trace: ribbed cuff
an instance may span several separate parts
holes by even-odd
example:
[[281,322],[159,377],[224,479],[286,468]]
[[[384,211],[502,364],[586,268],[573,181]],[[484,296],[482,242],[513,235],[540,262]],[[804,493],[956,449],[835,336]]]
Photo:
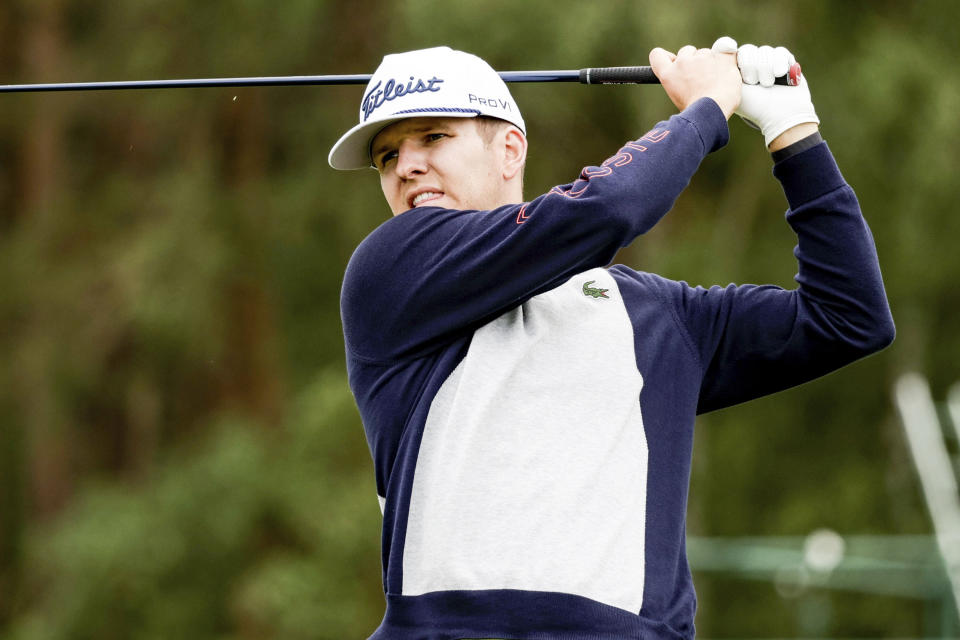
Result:
[[706,153],[714,152],[726,145],[729,140],[729,129],[726,117],[716,101],[711,98],[705,97],[696,101],[678,115],[690,122],[698,131]]

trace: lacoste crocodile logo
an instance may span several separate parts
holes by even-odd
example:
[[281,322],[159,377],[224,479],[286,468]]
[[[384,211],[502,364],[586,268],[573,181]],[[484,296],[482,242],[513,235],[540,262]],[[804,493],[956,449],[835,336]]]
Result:
[[610,299],[605,293],[610,289],[596,288],[589,286],[594,284],[595,280],[584,283],[582,291],[585,296],[596,298],[603,298]]

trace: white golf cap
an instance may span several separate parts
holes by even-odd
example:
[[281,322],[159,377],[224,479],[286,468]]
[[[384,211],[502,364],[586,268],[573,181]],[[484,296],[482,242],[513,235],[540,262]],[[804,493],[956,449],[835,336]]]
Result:
[[410,117],[473,117],[485,115],[508,121],[525,133],[523,118],[505,83],[489,64],[477,56],[447,47],[436,47],[385,56],[365,89],[359,112],[359,123],[340,138],[331,150],[327,161],[335,169],[359,169],[372,167],[370,148],[373,138],[383,129],[393,123]]

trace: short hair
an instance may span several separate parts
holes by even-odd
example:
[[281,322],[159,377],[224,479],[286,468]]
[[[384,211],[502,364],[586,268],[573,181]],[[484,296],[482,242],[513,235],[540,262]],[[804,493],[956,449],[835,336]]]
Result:
[[485,144],[489,146],[498,132],[507,127],[516,126],[509,122],[492,116],[484,115],[477,115],[475,119],[478,131]]

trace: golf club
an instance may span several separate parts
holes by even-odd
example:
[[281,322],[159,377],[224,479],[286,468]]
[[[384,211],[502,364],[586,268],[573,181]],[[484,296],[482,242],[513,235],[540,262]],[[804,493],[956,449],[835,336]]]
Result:
[[[27,92],[183,88],[262,86],[328,85],[345,85],[368,84],[371,74],[346,75],[280,76],[125,81],[56,83],[0,85],[0,93]],[[614,67],[586,68],[578,70],[527,71],[498,72],[504,82],[578,82],[584,84],[659,84],[659,80],[648,65],[629,67]],[[799,64],[793,64],[787,75],[776,78],[776,84],[793,86],[799,82],[801,71]]]

